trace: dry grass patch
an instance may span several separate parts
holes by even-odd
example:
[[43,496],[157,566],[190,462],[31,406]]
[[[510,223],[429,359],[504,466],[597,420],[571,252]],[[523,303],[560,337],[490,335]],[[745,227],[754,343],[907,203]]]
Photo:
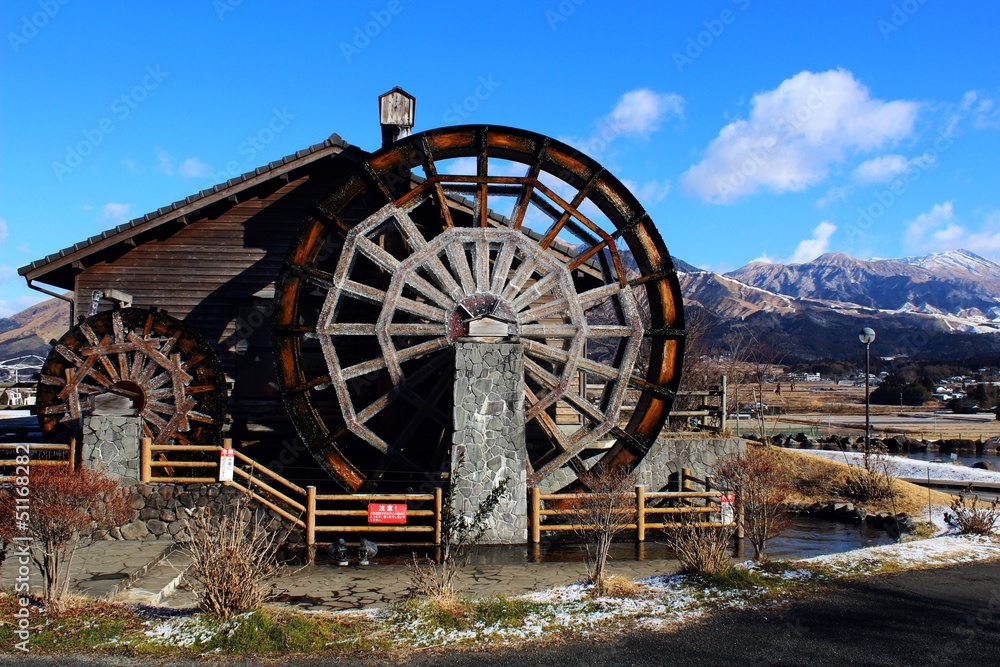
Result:
[[635,598],[640,596],[645,591],[643,586],[624,577],[617,575],[612,575],[605,578],[604,596],[615,598]]
[[[775,448],[788,463],[792,474],[792,483],[795,489],[790,498],[792,502],[812,503],[833,500],[851,500],[842,496],[841,491],[848,482],[852,470],[858,467],[848,465],[842,461],[826,459],[789,449]],[[897,492],[894,506],[889,499],[865,503],[865,508],[874,512],[905,512],[912,515],[926,513],[928,501],[928,489],[897,479],[894,483]],[[930,502],[935,505],[950,505],[953,499],[951,495],[934,490],[930,491]]]

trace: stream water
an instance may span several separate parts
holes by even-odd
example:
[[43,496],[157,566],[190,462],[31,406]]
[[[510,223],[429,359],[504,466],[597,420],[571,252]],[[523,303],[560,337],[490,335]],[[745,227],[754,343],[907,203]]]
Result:
[[[768,554],[775,558],[800,558],[837,553],[865,547],[893,543],[894,539],[885,532],[870,529],[860,524],[850,524],[805,517],[794,517],[791,526],[768,544]],[[495,546],[480,546],[471,551],[469,565],[508,565],[530,563],[584,562],[587,556],[583,545],[568,538],[558,541],[545,541],[539,545]],[[645,543],[639,544],[629,541],[616,542],[612,546],[610,557],[612,563],[616,560],[669,560],[674,558],[673,552],[651,531]],[[421,552],[410,547],[383,547],[375,559],[379,564],[405,564],[410,562],[414,551]],[[750,556],[749,544],[744,544],[745,558]],[[433,549],[428,549],[425,555],[433,556]]]

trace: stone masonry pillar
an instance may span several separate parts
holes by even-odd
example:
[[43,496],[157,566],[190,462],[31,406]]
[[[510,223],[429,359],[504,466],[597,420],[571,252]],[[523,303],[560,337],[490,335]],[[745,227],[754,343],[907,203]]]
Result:
[[527,502],[526,473],[527,457],[524,429],[524,387],[523,348],[519,343],[503,342],[460,342],[455,344],[456,356],[454,394],[454,428],[451,475],[458,482],[455,491],[455,506],[459,513],[470,516],[501,479],[509,477],[508,492],[494,513],[481,542],[488,544],[519,544],[527,542]]
[[85,418],[83,426],[83,439],[81,456],[83,465],[98,469],[126,485],[139,483],[139,456],[140,418],[135,416],[113,416],[93,415]]

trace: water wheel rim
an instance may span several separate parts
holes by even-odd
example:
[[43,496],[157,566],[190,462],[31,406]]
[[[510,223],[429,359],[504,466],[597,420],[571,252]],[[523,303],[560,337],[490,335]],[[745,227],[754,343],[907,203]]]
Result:
[[[371,471],[361,471],[341,444],[349,432],[391,456],[392,444],[360,434],[358,415],[341,382],[345,367],[337,362],[336,345],[330,342],[335,330],[339,294],[375,301],[400,299],[400,280],[383,290],[353,284],[343,248],[392,273],[414,272],[437,237],[466,235],[469,246],[492,243],[485,235],[521,236],[522,242],[508,242],[510,248],[528,245],[559,255],[557,263],[567,275],[597,266],[608,298],[619,298],[619,310],[630,311],[633,289],[642,293],[649,305],[648,321],[638,328],[631,312],[616,330],[604,330],[629,341],[615,360],[627,362],[644,345],[650,362],[637,375],[618,376],[621,387],[639,395],[635,411],[626,424],[619,423],[615,400],[602,433],[616,438],[601,460],[613,466],[634,466],[642,457],[664,424],[679,379],[683,347],[683,319],[679,285],[670,257],[652,220],[623,185],[593,160],[566,145],[535,133],[503,127],[463,126],[415,134],[374,154],[336,181],[304,225],[289,253],[277,289],[273,339],[279,386],[295,426],[321,465],[346,487],[354,491],[371,481]],[[492,281],[489,266],[478,271],[478,257],[461,270],[446,248],[440,255],[450,266],[445,272],[426,271],[420,292],[420,306],[409,305],[427,324],[446,325],[436,345],[450,344],[443,308],[431,311],[426,303],[443,298],[469,298],[470,286],[482,293],[483,280]],[[535,483],[561,465],[580,466],[578,441],[557,443],[553,454],[533,460],[529,483]],[[394,387],[401,374],[390,342],[392,319],[383,315],[366,334],[377,337]],[[371,230],[392,219],[405,245],[415,246],[396,258],[371,242]],[[304,340],[310,336],[320,341],[328,372],[325,377],[308,376],[300,362]],[[441,227],[428,236],[426,226],[416,232],[410,214],[436,202]],[[307,321],[300,309],[303,292],[318,289],[328,293],[316,321]],[[316,391],[332,386],[339,395],[340,415],[322,414],[313,400]],[[535,199],[549,206],[549,228],[530,230]],[[474,158],[476,167],[463,174],[437,169],[445,160]],[[471,194],[467,219],[453,220],[454,195]],[[492,160],[516,164],[525,169],[522,175],[490,174]],[[507,218],[490,213],[500,193],[515,200]],[[617,247],[623,243],[639,267],[630,273],[622,264]],[[574,255],[564,252],[566,235],[584,242]],[[507,261],[499,249],[490,255],[494,265]],[[532,344],[528,356],[554,352]],[[410,179],[412,169],[423,169],[423,179]],[[340,253],[335,261],[329,255],[331,242]],[[411,330],[430,336],[430,327]],[[602,367],[582,363],[598,373]],[[367,367],[349,369],[349,376]],[[545,409],[533,413],[541,419]]]

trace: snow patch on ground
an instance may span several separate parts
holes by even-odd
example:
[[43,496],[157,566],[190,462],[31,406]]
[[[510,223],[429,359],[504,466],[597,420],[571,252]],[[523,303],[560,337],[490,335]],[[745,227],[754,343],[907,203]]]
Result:
[[[929,478],[933,481],[954,481],[996,483],[1000,485],[1000,473],[947,463],[939,463],[915,460],[894,456],[887,456],[887,461],[891,464],[893,473],[900,477],[906,478],[927,479],[929,473]],[[863,454],[859,452],[845,452],[822,450],[794,450],[801,453],[846,463],[856,466],[863,465]]]

